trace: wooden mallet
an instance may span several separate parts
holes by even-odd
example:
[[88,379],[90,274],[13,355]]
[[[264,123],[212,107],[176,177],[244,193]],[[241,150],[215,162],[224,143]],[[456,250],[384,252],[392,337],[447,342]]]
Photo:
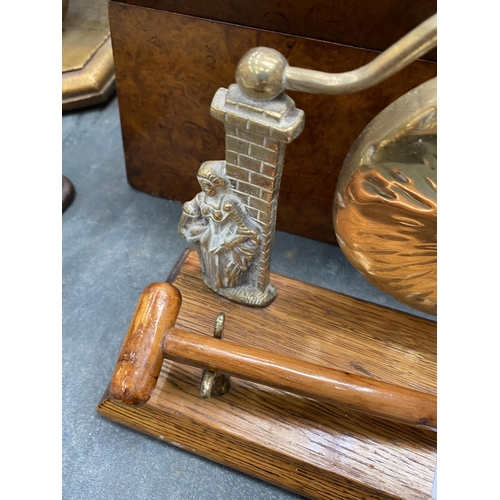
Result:
[[236,377],[316,400],[335,404],[361,412],[404,424],[433,430],[437,430],[437,400],[436,396],[396,385],[251,347],[247,347],[219,338],[214,338],[175,328],[175,324],[182,301],[180,292],[173,285],[166,283],[153,283],[146,288],[140,298],[116,365],[110,386],[110,397],[115,403],[136,407],[143,405],[148,401],[156,384],[164,358],[205,369],[210,373]]

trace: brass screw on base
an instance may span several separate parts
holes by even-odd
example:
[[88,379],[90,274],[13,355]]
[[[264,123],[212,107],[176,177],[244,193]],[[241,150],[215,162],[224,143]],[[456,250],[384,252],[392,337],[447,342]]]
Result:
[[[212,396],[219,396],[227,393],[230,387],[230,377],[226,375],[217,373],[209,370],[203,372],[200,389],[200,397],[207,399]],[[219,339],[223,339],[223,334],[225,318],[225,314],[221,311],[217,316],[215,321],[213,337]]]

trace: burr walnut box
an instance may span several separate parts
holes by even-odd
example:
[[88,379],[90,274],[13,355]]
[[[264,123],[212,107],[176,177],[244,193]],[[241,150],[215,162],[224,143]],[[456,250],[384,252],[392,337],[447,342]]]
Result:
[[[191,199],[200,190],[195,175],[201,163],[225,158],[224,124],[210,116],[210,106],[217,89],[234,84],[237,63],[248,50],[257,46],[268,46],[281,52],[292,66],[337,73],[355,69],[366,64],[437,10],[436,1],[382,0],[375,2],[356,0],[323,1],[309,0],[286,2],[275,0],[257,2],[222,0],[217,2],[160,0],[110,0],[109,15],[127,178],[132,187],[152,195],[184,202]],[[288,94],[305,113],[305,128],[301,135],[287,147],[277,214],[277,229],[335,244],[332,213],[333,199],[337,177],[351,145],[367,124],[381,111],[400,96],[436,75],[436,52],[432,51],[374,88],[350,95],[326,96],[289,91]]]

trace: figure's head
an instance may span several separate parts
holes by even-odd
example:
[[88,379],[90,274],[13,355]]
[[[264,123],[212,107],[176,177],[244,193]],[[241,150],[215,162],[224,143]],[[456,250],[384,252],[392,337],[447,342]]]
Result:
[[226,188],[229,184],[229,180],[225,174],[225,161],[207,161],[202,164],[198,171],[197,178],[202,190],[209,196],[213,196],[220,190]]

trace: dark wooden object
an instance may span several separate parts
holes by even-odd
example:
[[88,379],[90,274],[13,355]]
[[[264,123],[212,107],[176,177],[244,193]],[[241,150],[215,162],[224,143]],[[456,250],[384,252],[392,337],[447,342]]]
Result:
[[69,206],[70,206],[74,199],[75,195],[75,189],[73,184],[68,178],[63,175],[62,178],[62,213],[64,213]]
[[[136,189],[161,197],[183,201],[191,199],[199,190],[195,174],[202,161],[224,159],[224,130],[222,124],[210,116],[210,104],[217,89],[234,83],[236,65],[245,52],[254,46],[269,46],[283,53],[291,65],[331,72],[342,72],[358,68],[379,55],[372,49],[383,50],[436,11],[435,2],[414,3],[389,1],[373,4],[362,2],[295,2],[284,7],[278,2],[177,2],[157,0],[128,0],[125,4],[110,0],[109,15],[128,182]],[[401,95],[436,75],[436,63],[422,60],[416,62],[373,89],[347,96],[322,96],[288,92],[299,108],[306,112],[305,131],[287,147],[277,218],[277,229],[335,244],[332,217],[333,195],[338,174],[351,145],[366,125],[383,109]]]
[[[203,399],[199,396],[201,369],[165,360],[155,389],[149,401],[138,409],[113,403],[108,390],[97,407],[101,414],[118,422],[206,457],[314,499],[430,499],[436,455],[436,433],[399,424],[234,378],[229,393],[217,398]],[[186,253],[169,280],[180,290],[183,300],[176,323],[178,328],[210,336],[216,315],[220,310],[226,314],[225,340],[266,350],[354,374],[412,389],[431,395],[436,395],[436,323],[395,311],[277,275],[271,277],[279,290],[276,300],[267,308],[255,309],[232,303],[212,292],[203,284],[197,254],[192,251]]]
[[[416,2],[409,0],[378,0],[374,3],[363,0],[306,0],[287,2],[279,0],[270,0],[255,2],[248,2],[229,0],[219,0],[215,3],[204,0],[122,0],[121,3],[157,9],[217,21],[306,37],[381,51],[387,48],[437,11],[437,2],[433,0],[423,0]],[[436,61],[436,52],[432,51],[423,58]]]

